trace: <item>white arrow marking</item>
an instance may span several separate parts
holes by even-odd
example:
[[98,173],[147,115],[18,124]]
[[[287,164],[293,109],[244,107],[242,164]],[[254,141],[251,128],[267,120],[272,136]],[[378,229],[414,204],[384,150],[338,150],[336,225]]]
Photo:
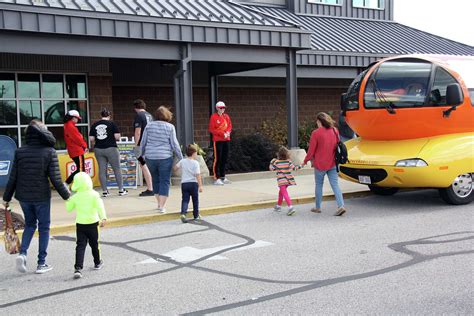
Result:
[[[229,245],[211,248],[200,249],[192,247],[184,247],[173,250],[162,255],[169,257],[173,260],[178,262],[185,263],[200,259],[213,253],[226,249],[238,246],[244,244],[232,244],[234,245]],[[254,243],[248,246],[237,248],[227,251],[228,252],[241,251],[249,249],[269,246],[274,244],[268,242],[259,240]],[[147,259],[137,263],[138,264],[145,264],[162,262],[163,261],[152,258]],[[225,260],[229,258],[227,258],[221,255],[217,255],[211,257],[205,260]]]

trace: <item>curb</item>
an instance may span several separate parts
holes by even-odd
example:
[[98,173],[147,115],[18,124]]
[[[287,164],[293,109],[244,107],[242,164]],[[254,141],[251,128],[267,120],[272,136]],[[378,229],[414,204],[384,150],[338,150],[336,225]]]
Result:
[[[180,213],[168,213],[166,214],[158,214],[144,215],[128,217],[116,218],[108,220],[105,228],[118,227],[147,224],[151,223],[164,221],[179,220]],[[247,204],[237,204],[225,206],[221,206],[201,209],[200,214],[204,216],[225,214],[237,212],[252,211],[257,209],[272,208],[275,204],[275,200],[269,200]],[[74,232],[76,228],[76,224],[70,224],[66,225],[51,226],[50,230],[50,236],[59,235]],[[343,193],[344,199],[363,197],[373,194],[369,191],[359,191],[355,192]],[[307,204],[314,201],[314,196],[304,196],[291,199],[294,205]],[[323,201],[330,201],[335,200],[334,195],[323,196]],[[22,233],[22,230],[16,231],[20,237]],[[0,236],[4,236],[4,232],[0,232]],[[37,236],[38,232],[34,234]]]

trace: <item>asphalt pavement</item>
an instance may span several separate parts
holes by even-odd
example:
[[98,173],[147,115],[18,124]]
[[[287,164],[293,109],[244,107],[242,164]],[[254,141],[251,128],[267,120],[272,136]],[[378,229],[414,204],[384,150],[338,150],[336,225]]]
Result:
[[83,279],[73,281],[75,234],[64,234],[54,237],[50,243],[48,261],[55,269],[41,276],[33,273],[37,240],[33,241],[28,259],[29,272],[23,275],[14,269],[15,257],[0,251],[0,308],[4,314],[14,315],[35,313],[56,315],[73,314],[153,314],[166,315],[189,314],[257,315],[284,314],[316,315],[339,314],[372,314],[471,315],[474,309],[474,235],[472,205],[453,206],[443,203],[434,189],[399,193],[391,197],[369,196],[345,200],[349,211],[342,217],[332,217],[335,201],[324,201],[322,214],[309,213],[310,204],[298,205],[296,215],[289,217],[270,208],[205,217],[203,222],[183,224],[177,220],[125,227],[102,229],[101,248],[105,265],[101,271],[92,270],[92,257],[87,250]]

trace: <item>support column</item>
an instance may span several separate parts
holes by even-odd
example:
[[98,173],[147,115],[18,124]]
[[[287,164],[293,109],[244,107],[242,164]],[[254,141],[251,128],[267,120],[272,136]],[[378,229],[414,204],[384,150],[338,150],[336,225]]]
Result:
[[289,149],[296,149],[299,147],[298,138],[298,111],[297,88],[296,59],[296,54],[295,50],[289,49],[287,51],[286,81],[286,101],[287,105],[288,133],[288,145]]
[[[211,73],[209,73],[209,118],[215,111],[215,104],[217,103],[218,95],[218,76]],[[213,145],[212,136],[213,135],[209,134],[209,146],[212,148]]]
[[218,95],[218,76],[210,74],[209,77],[209,98],[210,102],[209,109],[209,115],[213,114],[215,111],[215,104],[217,103]]
[[181,55],[180,68],[174,76],[174,89],[176,109],[177,125],[177,131],[178,139],[183,146],[194,142],[193,111],[192,75],[192,63],[191,44],[187,44],[181,47]]

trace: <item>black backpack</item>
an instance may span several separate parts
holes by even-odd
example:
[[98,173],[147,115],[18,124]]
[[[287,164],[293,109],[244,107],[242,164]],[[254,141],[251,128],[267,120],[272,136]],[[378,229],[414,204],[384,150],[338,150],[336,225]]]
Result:
[[338,173],[339,171],[339,166],[340,164],[344,164],[348,162],[348,154],[347,149],[344,143],[340,141],[340,139],[338,135],[335,130],[334,128],[333,131],[336,137],[337,137],[337,141],[335,149],[335,160],[337,171]]

